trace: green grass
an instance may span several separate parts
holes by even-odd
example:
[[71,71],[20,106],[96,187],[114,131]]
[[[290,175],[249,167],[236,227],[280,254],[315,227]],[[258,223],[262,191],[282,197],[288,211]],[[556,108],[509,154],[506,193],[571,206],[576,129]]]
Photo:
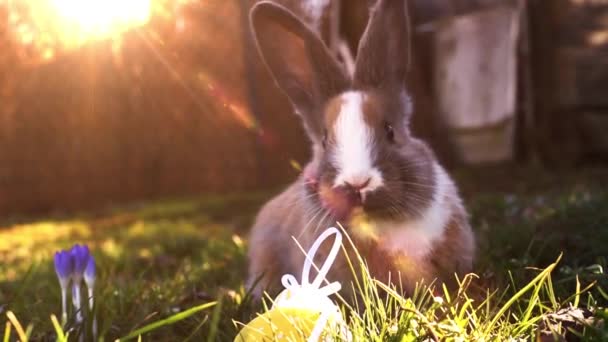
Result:
[[[95,314],[98,321],[100,335],[109,341],[124,337],[149,341],[231,341],[241,327],[234,322],[247,322],[263,309],[248,300],[243,287],[246,265],[247,231],[257,209],[269,196],[265,194],[247,194],[140,203],[98,211],[45,218],[4,218],[0,225],[0,339],[17,340],[23,334],[31,340],[62,340],[59,321],[54,325],[52,317],[60,317],[60,293],[52,262],[53,253],[76,242],[89,244],[98,264]],[[476,275],[462,279],[461,291],[435,296],[421,288],[413,298],[404,298],[391,288],[364,277],[359,289],[364,294],[354,308],[343,307],[354,340],[422,341],[429,338],[440,340],[534,340],[540,332],[549,337],[561,335],[599,341],[608,339],[608,329],[603,322],[607,317],[608,288],[608,170],[587,170],[578,172],[550,173],[532,169],[491,168],[456,172],[468,203],[479,242]],[[81,332],[71,322],[64,329],[70,341]],[[353,259],[353,267],[359,271],[359,262]]]

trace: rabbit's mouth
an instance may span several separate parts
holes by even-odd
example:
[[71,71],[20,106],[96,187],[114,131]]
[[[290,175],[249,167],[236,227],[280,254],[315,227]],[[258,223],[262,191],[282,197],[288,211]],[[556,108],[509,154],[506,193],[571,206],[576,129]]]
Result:
[[378,191],[369,191],[346,186],[337,186],[332,185],[329,179],[321,179],[312,167],[307,167],[304,171],[304,183],[308,193],[315,196],[322,208],[328,212],[336,220],[344,223],[348,221],[352,218],[355,211],[363,211],[373,215],[375,211],[369,212],[369,209],[374,209],[368,206],[369,198],[377,195]]
[[308,184],[309,192],[314,193],[322,208],[328,212],[332,218],[343,223],[349,224],[357,213],[363,214],[370,219],[393,220],[401,220],[409,218],[411,214],[406,208],[400,208],[396,204],[389,201],[390,196],[382,189],[363,194],[356,192],[344,187],[333,187],[322,182]]
[[322,206],[326,210],[338,221],[346,221],[350,219],[355,209],[363,209],[363,199],[361,193],[355,192],[343,187],[333,187],[319,183],[318,188],[318,196]]

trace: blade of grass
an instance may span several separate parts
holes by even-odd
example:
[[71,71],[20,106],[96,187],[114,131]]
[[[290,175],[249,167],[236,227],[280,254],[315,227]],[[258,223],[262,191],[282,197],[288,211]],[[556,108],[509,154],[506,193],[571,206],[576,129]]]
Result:
[[191,333],[183,342],[187,342],[191,340],[200,329],[207,321],[208,320],[208,316],[206,316],[206,317],[202,319],[200,323],[195,327]]
[[33,329],[33,324],[29,323],[25,331],[26,338],[28,341],[31,336]]
[[215,308],[214,308],[211,320],[210,330],[207,339],[208,342],[212,342],[216,340],[219,322],[222,310],[222,298],[220,298]]
[[578,275],[576,277],[576,293],[574,301],[574,307],[578,307],[580,302],[580,286],[581,286]]
[[[520,333],[527,329],[534,324],[536,324],[536,320],[542,319],[542,315],[532,318],[533,312],[536,308],[539,308],[541,312],[554,311],[558,309],[559,305],[555,297],[551,274],[547,272],[547,275],[535,286],[527,307],[525,312],[523,318],[519,318],[519,327],[513,331]],[[551,303],[551,307],[548,307],[541,302],[540,293],[543,288]]]
[[26,342],[28,341],[27,336],[22,326],[15,315],[12,311],[8,311],[6,314],[8,318],[11,322],[14,327],[21,342]]
[[548,295],[552,305],[553,309],[556,309],[559,305],[557,301],[554,289],[552,278],[551,276],[548,276],[547,279],[545,286],[547,294]]
[[427,317],[414,307],[406,305],[406,300],[394,290],[385,284],[379,281],[374,280],[377,286],[381,288],[400,303],[401,305],[401,310],[409,312],[415,315],[421,322],[432,337],[434,341],[440,341],[439,335],[432,325],[432,324]]
[[542,288],[543,283],[542,281],[537,284],[537,285],[533,287],[533,293],[531,296],[530,300],[528,301],[528,305],[523,315],[523,317],[518,319],[523,322],[527,322],[530,318],[532,315],[535,308],[540,301],[539,295],[540,291]]
[[486,328],[484,333],[489,336],[491,331],[496,324],[501,318],[509,309],[512,305],[518,301],[521,297],[531,289],[536,287],[538,283],[542,283],[546,278],[553,270],[556,267],[562,256],[561,253],[556,262],[555,262],[550,265],[539,274],[529,283],[508,300],[499,310],[490,323]]
[[580,287],[580,283],[577,283],[576,288],[576,293],[575,293],[563,301],[561,305],[566,305],[573,300],[575,301],[573,305],[574,307],[578,307],[580,304],[580,298],[582,294],[586,293],[590,290],[595,287],[595,289],[599,289],[600,288],[595,285],[597,285],[597,281],[594,281],[581,290]]
[[197,306],[182,312],[178,313],[167,318],[150,324],[138,329],[119,339],[119,341],[124,341],[129,340],[154,330],[167,325],[170,325],[187,318],[198,312],[212,307],[218,303],[216,302],[211,302],[201,305]]
[[59,322],[58,322],[57,318],[53,313],[51,316],[51,320],[54,328],[57,335],[57,341],[60,342],[67,342],[67,338],[64,333]]
[[132,331],[143,325],[145,323],[151,320],[153,317],[158,315],[160,313],[157,311],[155,311],[149,314],[140,321],[138,322],[133,326],[132,326],[130,330]]
[[8,320],[6,323],[5,331],[4,335],[3,342],[9,342],[11,333],[11,324]]

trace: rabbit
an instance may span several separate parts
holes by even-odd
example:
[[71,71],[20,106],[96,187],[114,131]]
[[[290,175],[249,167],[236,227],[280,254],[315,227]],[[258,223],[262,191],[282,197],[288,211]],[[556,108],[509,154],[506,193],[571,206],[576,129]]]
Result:
[[[407,4],[405,0],[378,0],[371,9],[369,22],[358,46],[354,73],[350,76],[332,56],[320,38],[299,18],[283,6],[271,1],[260,1],[250,11],[251,27],[258,52],[277,85],[289,99],[296,113],[301,119],[312,146],[312,157],[297,180],[283,192],[265,204],[258,214],[251,230],[248,249],[249,272],[246,286],[254,297],[260,299],[264,293],[274,294],[281,289],[281,275],[289,273],[299,277],[305,257],[304,253],[323,230],[340,222],[365,261],[372,277],[399,285],[406,294],[413,292],[418,283],[436,281],[448,284],[455,279],[455,274],[462,275],[472,271],[475,251],[475,240],[467,213],[454,182],[425,143],[411,135],[408,124],[416,108],[407,91],[407,75],[410,62],[409,29]],[[352,288],[353,274],[346,257],[341,253],[327,276],[328,281],[340,281],[344,288]],[[322,261],[327,249],[325,245],[317,254]]]

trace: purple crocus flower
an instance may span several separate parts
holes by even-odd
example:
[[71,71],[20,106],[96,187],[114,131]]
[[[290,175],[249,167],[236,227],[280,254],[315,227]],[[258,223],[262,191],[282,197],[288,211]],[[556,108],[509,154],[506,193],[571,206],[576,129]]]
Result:
[[[88,246],[84,245],[76,244],[68,251],[59,251],[55,253],[54,260],[55,270],[61,286],[62,304],[62,322],[64,327],[67,322],[67,289],[71,282],[72,289],[72,302],[75,309],[76,319],[77,323],[83,323],[82,300],[81,289],[83,278],[88,290],[89,306],[92,310],[94,304],[93,299],[93,291],[96,275],[96,268],[95,261],[89,250]],[[96,337],[97,327],[96,318],[93,316],[93,333]]]
[[55,252],[54,259],[55,270],[60,284],[61,289],[62,305],[62,322],[64,326],[67,321],[67,290],[68,286],[73,274],[74,268],[74,260],[71,253],[67,251],[61,251]]
[[82,279],[83,281],[84,272],[87,266],[90,256],[89,248],[85,245],[75,244],[70,251],[74,264],[74,271],[72,274],[72,301],[76,311],[76,319],[78,323],[83,321],[82,309],[81,288]]
[[92,288],[94,285],[96,274],[96,266],[94,258],[92,255],[90,255],[84,272],[84,277],[87,287]]
[[75,244],[70,251],[74,261],[74,271],[73,275],[75,280],[82,279],[83,275],[88,263],[90,255],[89,248],[85,245]]
[[93,299],[93,292],[96,274],[96,267],[94,257],[90,254],[84,274],[85,283],[87,287],[88,292],[89,304],[90,309],[92,309],[94,304]]
[[74,270],[74,262],[71,253],[63,250],[55,253],[54,260],[55,270],[62,288],[66,287],[71,277]]
[[[94,287],[96,276],[96,266],[94,257],[90,254],[84,274],[84,278],[86,286],[87,286],[89,302],[89,308],[92,312],[94,304]],[[94,339],[96,339],[97,333],[97,323],[96,316],[93,317],[92,330]]]

